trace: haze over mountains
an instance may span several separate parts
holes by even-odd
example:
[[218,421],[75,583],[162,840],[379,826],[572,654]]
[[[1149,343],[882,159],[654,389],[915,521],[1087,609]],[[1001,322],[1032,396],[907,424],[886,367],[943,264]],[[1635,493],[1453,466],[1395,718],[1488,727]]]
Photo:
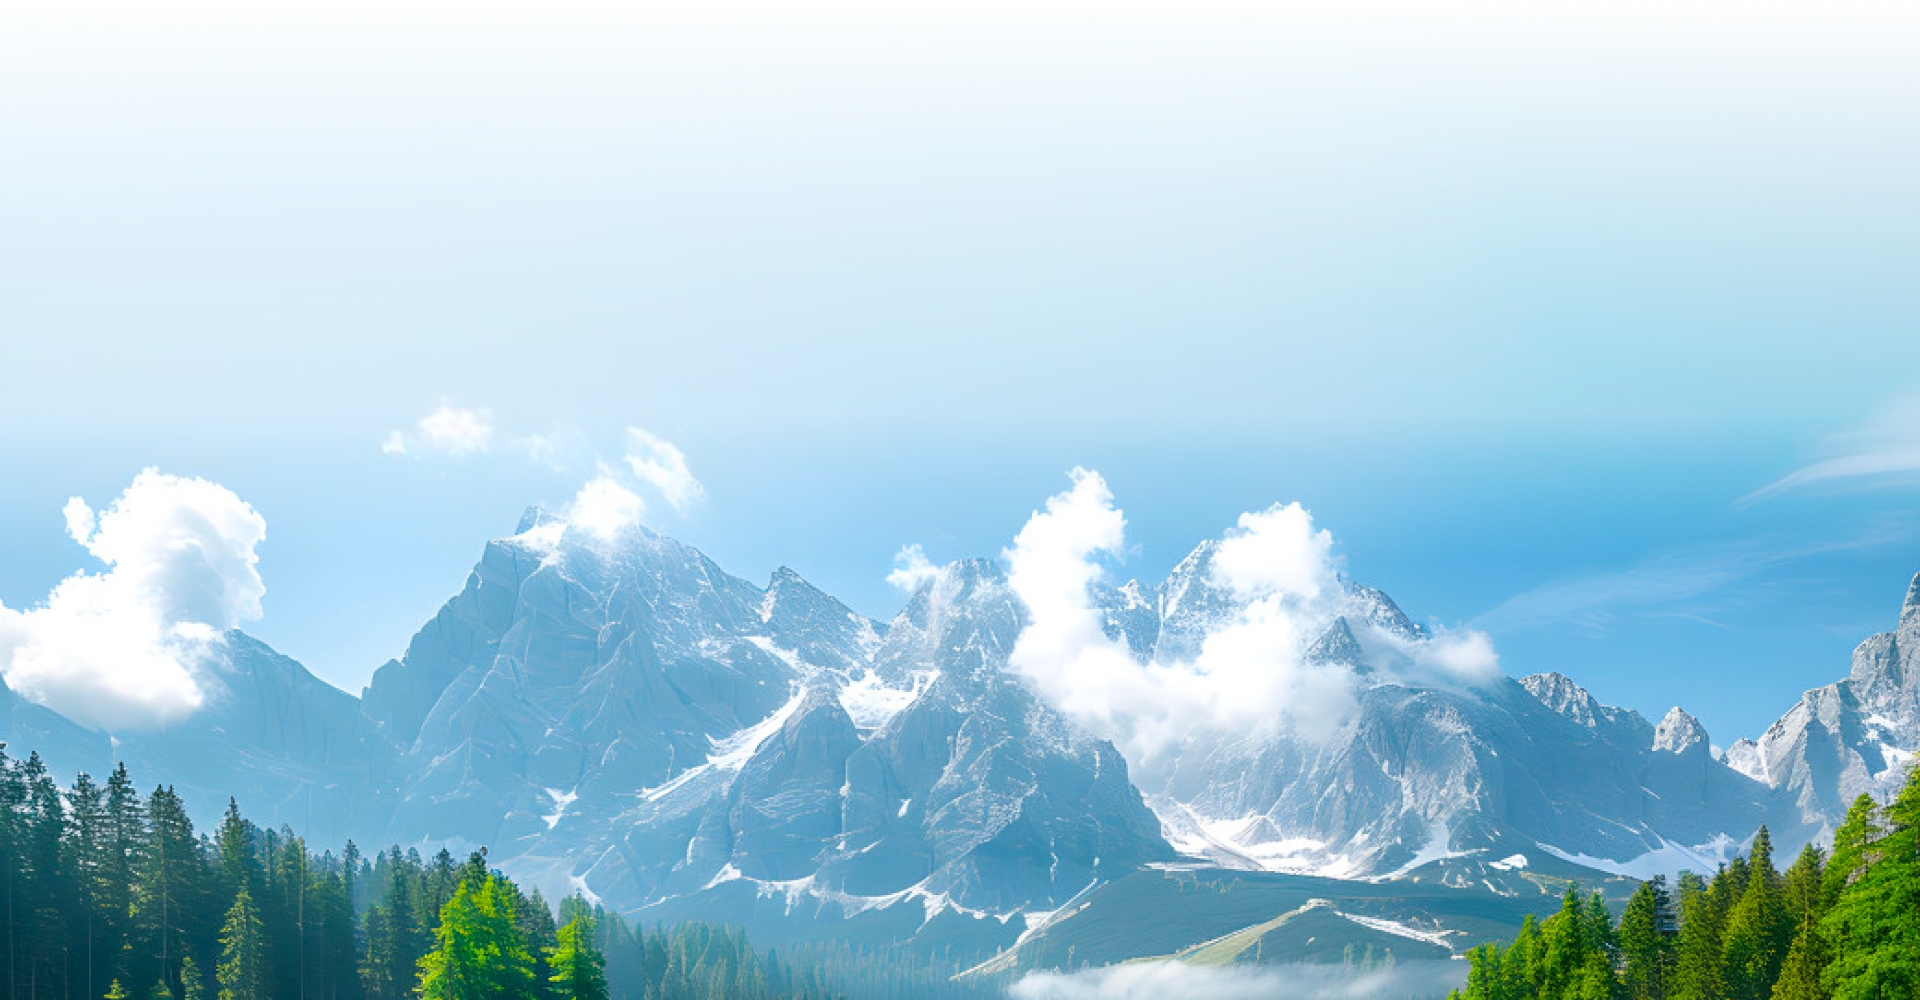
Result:
[[[1678,707],[1658,722],[1601,703],[1560,673],[1506,677],[1483,638],[1414,622],[1388,595],[1338,574],[1327,537],[1297,505],[1250,514],[1156,582],[1107,580],[1101,556],[1124,546],[1124,523],[1096,474],[1079,473],[999,558],[905,567],[906,606],[888,622],[866,619],[783,567],[763,586],[730,575],[695,549],[635,524],[587,525],[566,512],[530,511],[512,534],[487,543],[465,584],[355,699],[236,629],[217,644],[198,709],[158,729],[94,729],[9,689],[0,690],[0,725],[11,754],[39,751],[58,772],[103,772],[125,758],[143,783],[171,782],[203,809],[236,797],[249,812],[327,843],[487,846],[496,865],[555,894],[576,891],[647,918],[720,914],[758,928],[847,927],[878,937],[1045,954],[1045,937],[1160,874],[1211,870],[1232,885],[1311,886],[1341,927],[1444,953],[1467,940],[1455,891],[1509,899],[1563,883],[1709,867],[1767,822],[1781,852],[1827,833],[1854,794],[1894,789],[1920,740],[1920,577],[1906,596],[1894,630],[1863,641],[1845,680],[1811,691],[1764,734],[1717,753],[1701,725]],[[1430,899],[1418,913],[1369,909],[1415,885]]]

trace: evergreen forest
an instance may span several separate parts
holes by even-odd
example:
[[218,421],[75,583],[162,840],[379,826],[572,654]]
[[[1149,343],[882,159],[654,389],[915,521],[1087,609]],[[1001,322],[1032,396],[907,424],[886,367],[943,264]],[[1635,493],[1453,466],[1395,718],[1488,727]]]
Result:
[[9,1000],[400,1000],[828,1000],[849,995],[840,983],[854,982],[858,994],[944,983],[947,973],[842,949],[809,949],[797,960],[754,950],[741,930],[690,923],[648,930],[575,896],[557,906],[487,867],[484,850],[459,862],[444,849],[430,858],[396,848],[367,857],[349,842],[340,853],[314,853],[292,831],[263,829],[246,819],[232,802],[217,830],[198,833],[181,798],[165,786],[141,795],[123,763],[102,784],[83,773],[62,789],[36,754],[17,761],[0,750],[0,921],[5,921],[0,966]]
[[1671,888],[1663,877],[1640,884],[1616,923],[1598,894],[1584,898],[1570,887],[1558,912],[1538,923],[1531,916],[1511,945],[1486,944],[1470,952],[1469,978],[1455,1000],[1909,1000],[1920,998],[1920,769],[1914,770],[1901,793],[1885,809],[1864,794],[1853,803],[1828,852],[1809,845],[1783,871],[1777,868],[1767,829],[1759,829],[1747,855],[1723,866],[1709,878],[1683,872]]

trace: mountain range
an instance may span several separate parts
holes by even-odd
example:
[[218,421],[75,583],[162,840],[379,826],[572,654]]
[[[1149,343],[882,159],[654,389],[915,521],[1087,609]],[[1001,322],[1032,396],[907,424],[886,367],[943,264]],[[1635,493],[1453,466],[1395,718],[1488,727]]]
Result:
[[[1606,705],[1558,672],[1469,682],[1409,675],[1393,658],[1431,635],[1382,592],[1345,579],[1338,611],[1306,645],[1305,662],[1357,678],[1354,710],[1312,739],[1286,729],[1191,745],[1147,770],[1044,700],[1008,663],[1028,614],[998,561],[957,561],[922,581],[891,621],[868,620],[783,567],[763,587],[729,574],[692,547],[637,526],[609,541],[573,530],[562,516],[534,509],[512,535],[488,543],[464,585],[355,698],[239,631],[227,635],[206,707],[187,721],[149,733],[92,731],[0,687],[0,733],[15,756],[37,750],[57,773],[102,772],[124,759],[143,784],[170,783],[204,809],[235,797],[248,812],[322,842],[489,849],[492,863],[554,895],[577,892],[645,920],[721,916],[772,939],[829,934],[942,946],[1004,966],[1166,954],[1222,935],[1279,918],[1258,908],[1284,904],[1295,938],[1275,956],[1326,957],[1330,925],[1357,941],[1395,941],[1410,954],[1451,953],[1570,882],[1620,886],[1625,878],[1712,867],[1766,822],[1779,852],[1829,834],[1854,795],[1891,793],[1920,745],[1920,576],[1908,592],[1893,630],[1860,643],[1846,679],[1810,691],[1763,734],[1717,751],[1699,722],[1677,707],[1658,722]],[[1191,648],[1241,607],[1210,565],[1216,543],[1203,543],[1161,583],[1095,588],[1107,633],[1143,662]],[[1191,916],[1158,938],[1101,931],[1112,909],[1146,900]]]

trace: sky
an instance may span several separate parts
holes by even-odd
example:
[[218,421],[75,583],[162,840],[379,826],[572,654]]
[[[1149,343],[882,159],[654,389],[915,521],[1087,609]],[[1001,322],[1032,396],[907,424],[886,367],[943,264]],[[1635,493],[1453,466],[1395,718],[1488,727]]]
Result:
[[[138,517],[72,526],[72,496],[103,513],[151,467],[153,495],[211,496],[190,481],[218,484],[221,523],[265,526],[242,584],[192,621],[238,624],[352,691],[460,587],[486,539],[511,534],[527,505],[562,507],[603,478],[641,502],[645,520],[756,582],[783,564],[875,617],[902,603],[885,579],[907,543],[936,561],[1001,553],[1077,466],[1099,471],[1127,522],[1109,573],[1151,581],[1244,513],[1297,502],[1331,535],[1339,571],[1387,590],[1418,620],[1486,634],[1508,674],[1555,669],[1650,717],[1683,704],[1724,744],[1762,729],[1805,689],[1842,677],[1853,644],[1891,626],[1920,556],[1920,129],[1902,127],[1920,101],[1920,10],[1894,3],[1214,3],[399,3],[260,6],[234,3],[12,5],[0,11],[0,604],[48,609],[69,576],[128,570],[105,594],[144,593],[186,570],[126,555],[155,536]],[[137,626],[191,645],[175,611],[148,601]]]

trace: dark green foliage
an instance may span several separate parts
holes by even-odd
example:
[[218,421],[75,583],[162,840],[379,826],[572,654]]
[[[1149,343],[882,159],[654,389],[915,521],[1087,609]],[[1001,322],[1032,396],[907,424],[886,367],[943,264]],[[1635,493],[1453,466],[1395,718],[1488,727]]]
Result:
[[1619,946],[1623,963],[1622,980],[1625,996],[1632,1000],[1653,1000],[1667,996],[1675,959],[1673,929],[1677,925],[1664,877],[1658,877],[1643,883],[1629,900],[1618,927]]
[[1920,769],[1916,769],[1895,801],[1883,811],[1866,795],[1856,801],[1836,835],[1830,858],[1815,847],[1806,848],[1784,874],[1775,868],[1770,837],[1764,826],[1756,835],[1748,856],[1725,865],[1710,881],[1684,872],[1679,883],[1679,921],[1675,929],[1664,884],[1658,879],[1639,886],[1613,931],[1597,901],[1584,907],[1570,889],[1559,913],[1540,924],[1529,918],[1511,945],[1488,944],[1471,950],[1467,985],[1453,995],[1458,1000],[1611,1000],[1905,1000],[1920,997]]
[[[1897,799],[1885,812],[1883,825],[1873,822],[1870,805],[1864,822],[1856,824],[1852,811],[1837,837],[1832,870],[1846,866],[1829,884],[1841,886],[1819,926],[1833,955],[1820,979],[1836,1000],[1876,1000],[1920,996],[1920,768],[1916,770]],[[1841,834],[1848,837],[1843,855]],[[1857,835],[1854,827],[1865,830],[1864,836]]]
[[313,854],[292,830],[267,831],[246,820],[234,802],[211,834],[196,832],[178,795],[164,786],[142,799],[123,765],[102,786],[83,773],[63,792],[36,756],[15,762],[0,749],[0,968],[6,997],[108,998],[118,1000],[394,1000],[426,996],[456,1000],[824,1000],[842,995],[817,967],[756,954],[739,931],[686,924],[665,931],[641,932],[579,899],[562,900],[560,929],[546,900],[488,869],[483,851],[459,865],[445,850],[428,860],[396,848],[367,859],[350,843],[340,854]]

